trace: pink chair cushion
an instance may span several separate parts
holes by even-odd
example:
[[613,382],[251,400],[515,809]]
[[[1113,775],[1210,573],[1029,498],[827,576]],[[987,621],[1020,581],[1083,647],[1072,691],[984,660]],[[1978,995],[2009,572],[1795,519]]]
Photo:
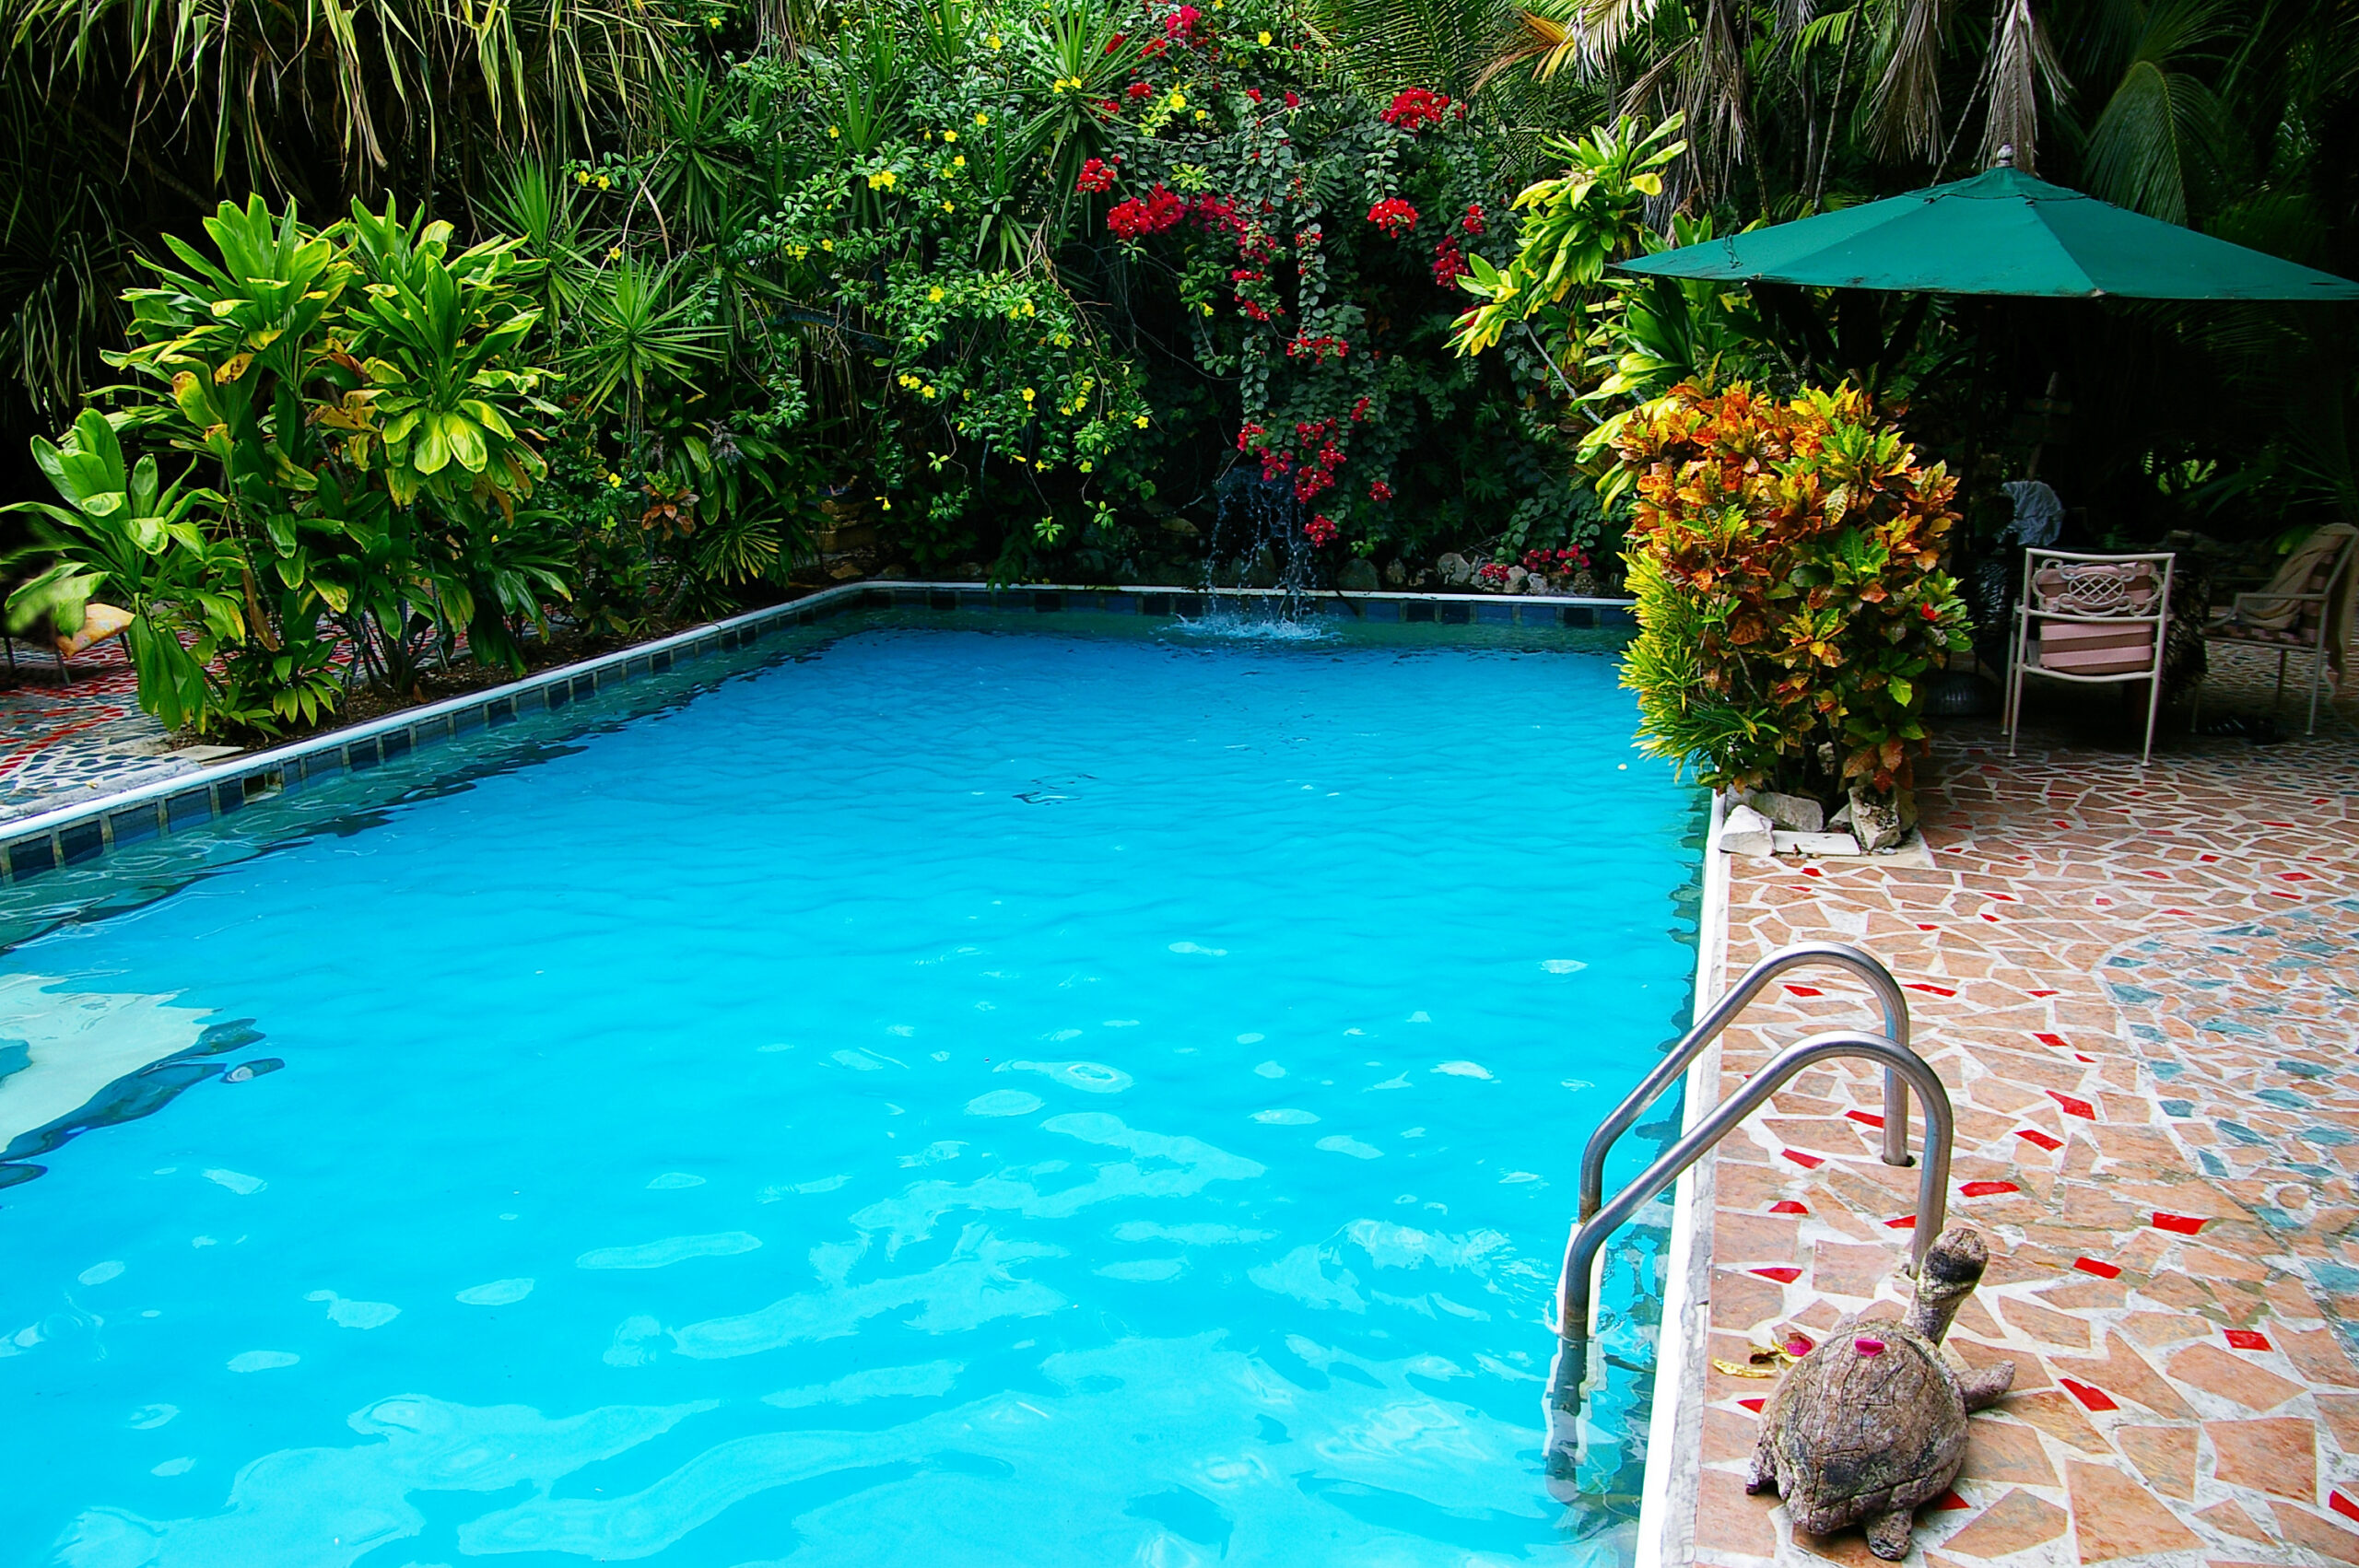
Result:
[[2035,659],[2040,667],[2062,673],[2085,676],[2142,673],[2152,670],[2155,638],[2154,624],[2052,621],[2036,623],[2039,636]]

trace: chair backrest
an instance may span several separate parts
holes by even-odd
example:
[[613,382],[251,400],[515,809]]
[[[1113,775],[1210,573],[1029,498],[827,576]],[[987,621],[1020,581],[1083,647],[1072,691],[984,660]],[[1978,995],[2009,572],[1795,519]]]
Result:
[[2023,603],[2037,639],[2036,661],[2042,669],[2084,678],[2146,674],[2155,670],[2166,624],[2175,556],[2169,553],[2099,554],[2036,549],[2027,551]]
[[[2307,641],[2325,614],[2333,587],[2353,560],[2353,546],[2359,544],[2359,530],[2346,523],[2330,523],[2317,529],[2289,555],[2267,587],[2257,595],[2259,604],[2244,606],[2236,616],[2240,624],[2260,630],[2294,632]],[[2270,595],[2317,595],[2314,599],[2289,599],[2271,604]]]

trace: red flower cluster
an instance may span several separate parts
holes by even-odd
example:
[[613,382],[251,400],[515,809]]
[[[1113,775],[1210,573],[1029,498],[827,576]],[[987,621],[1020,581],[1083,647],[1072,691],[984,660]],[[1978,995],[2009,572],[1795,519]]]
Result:
[[1164,18],[1164,26],[1168,36],[1173,40],[1191,41],[1200,18],[1200,11],[1191,5],[1182,5]]
[[[1299,422],[1294,427],[1301,455],[1300,466],[1295,473],[1294,493],[1297,501],[1307,503],[1318,494],[1334,486],[1334,471],[1345,462],[1345,453],[1331,440],[1337,423],[1332,418],[1315,422]],[[1264,453],[1264,479],[1287,472],[1293,462],[1285,453]],[[1273,469],[1272,457],[1279,460]]]
[[1148,97],[1153,89],[1148,83],[1142,81],[1133,81],[1125,89],[1127,96],[1133,99],[1143,99]]
[[1409,203],[1397,197],[1388,197],[1374,204],[1367,212],[1367,220],[1391,237],[1398,239],[1414,228],[1418,219],[1418,214]]
[[1233,204],[1226,199],[1209,193],[1196,196],[1191,208],[1192,214],[1201,226],[1207,229],[1226,228],[1241,233],[1245,226],[1236,213]]
[[1266,433],[1265,427],[1256,423],[1247,422],[1240,427],[1236,444],[1240,452],[1250,450],[1256,440]]
[[1388,503],[1393,499],[1395,493],[1391,486],[1382,480],[1378,480],[1371,485],[1368,494],[1370,500],[1380,503]]
[[1347,341],[1330,335],[1322,335],[1316,337],[1299,337],[1287,343],[1286,351],[1289,359],[1308,356],[1314,364],[1323,363],[1330,356],[1340,360],[1348,356],[1349,345]]
[[1468,274],[1470,269],[1454,236],[1445,235],[1436,247],[1432,274],[1435,284],[1446,289],[1453,287],[1457,279]]
[[1476,576],[1481,582],[1496,586],[1504,586],[1508,580],[1509,569],[1505,564],[1493,562],[1485,564],[1479,568]]
[[1076,182],[1076,191],[1096,193],[1109,190],[1117,179],[1117,170],[1108,162],[1093,157],[1087,159],[1079,172]]
[[1288,90],[1284,94],[1284,102],[1286,109],[1290,111],[1299,107],[1300,99],[1294,91]]
[[1539,576],[1586,568],[1590,563],[1585,551],[1577,546],[1553,551],[1535,549],[1527,551],[1521,562],[1528,571]]
[[1119,117],[1122,107],[1119,100],[1111,99],[1093,99],[1092,108],[1102,119],[1112,119]]
[[1449,97],[1423,88],[1409,88],[1398,94],[1387,109],[1379,112],[1379,119],[1413,135],[1416,134],[1424,125],[1441,123],[1452,102]]
[[1126,41],[1126,34],[1118,32],[1111,37],[1104,47],[1102,53],[1110,55],[1116,53]]
[[1371,400],[1368,396],[1363,395],[1357,399],[1350,414],[1350,418],[1355,424],[1363,421],[1370,405]]
[[1478,236],[1486,233],[1486,220],[1481,203],[1470,204],[1459,225],[1468,235]]
[[1337,525],[1324,514],[1315,514],[1304,526],[1304,532],[1316,545],[1324,546],[1337,537],[1340,531]]
[[1179,223],[1188,211],[1188,204],[1158,182],[1145,199],[1131,198],[1110,209],[1107,216],[1108,228],[1122,240],[1131,240],[1166,230]]

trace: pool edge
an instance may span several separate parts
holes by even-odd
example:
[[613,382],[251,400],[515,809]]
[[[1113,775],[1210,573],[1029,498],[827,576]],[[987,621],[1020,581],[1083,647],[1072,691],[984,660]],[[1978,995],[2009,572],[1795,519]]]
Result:
[[[738,650],[770,632],[863,609],[981,609],[1050,614],[1080,611],[1156,617],[1200,614],[1207,603],[1285,599],[1290,590],[1032,584],[998,588],[974,581],[886,579],[851,582],[473,692],[0,824],[0,886],[17,886],[53,871],[96,862],[121,848],[210,825],[256,800],[301,789],[310,780],[362,770],[473,731],[513,721],[522,710],[558,708],[579,696],[672,670],[683,661]],[[1504,625],[1577,629],[1635,626],[1631,600],[1599,597],[1332,591],[1305,597],[1322,604],[1339,604],[1358,619],[1442,626]]]
[[[1677,1179],[1666,1265],[1635,1568],[1692,1568],[1696,1557],[1693,1525],[1700,1495],[1703,1398],[1709,1319],[1710,1221],[1716,1199],[1716,1152],[1706,1154]],[[1693,1015],[1699,1020],[1725,986],[1731,869],[1719,846],[1728,806],[1723,793],[1714,791],[1704,852]],[[1683,1133],[1695,1128],[1719,1098],[1721,1045],[1717,1039],[1691,1066],[1684,1082]]]

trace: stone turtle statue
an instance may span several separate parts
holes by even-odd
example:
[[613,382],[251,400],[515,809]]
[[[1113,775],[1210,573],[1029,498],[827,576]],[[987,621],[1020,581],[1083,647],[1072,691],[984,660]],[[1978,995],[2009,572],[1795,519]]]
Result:
[[1755,1493],[1775,1485],[1796,1528],[1823,1535],[1864,1521],[1870,1550],[1879,1558],[1898,1562],[1907,1554],[1915,1508],[1943,1494],[1958,1473],[1966,1443],[1968,1413],[1994,1403],[2013,1385],[2013,1362],[1960,1373],[1944,1363],[1938,1347],[1956,1311],[1982,1277],[1989,1258],[1983,1238],[1966,1226],[1946,1229],[1928,1250],[1916,1282],[1914,1302],[1901,1323],[1847,1317],[1790,1370],[1768,1404],[1746,1487]]

